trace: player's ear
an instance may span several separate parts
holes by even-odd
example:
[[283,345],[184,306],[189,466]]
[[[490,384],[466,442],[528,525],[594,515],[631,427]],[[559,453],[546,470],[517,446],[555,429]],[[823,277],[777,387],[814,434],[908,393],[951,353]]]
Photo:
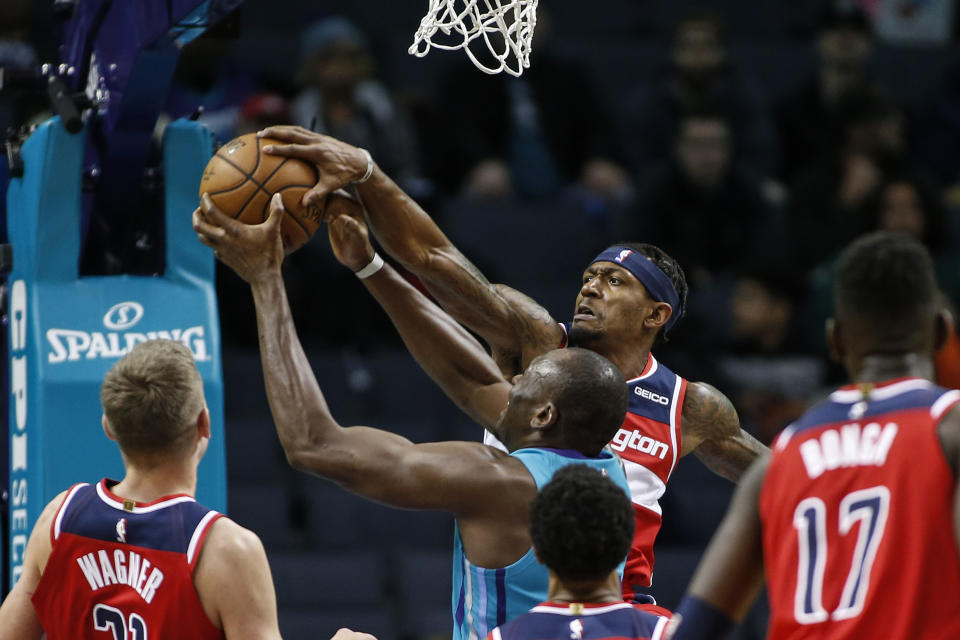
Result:
[[841,328],[841,325],[837,322],[836,318],[831,317],[826,320],[825,325],[825,336],[830,357],[835,362],[842,362],[845,350]]
[[205,404],[197,418],[197,427],[200,437],[208,439],[211,437],[211,422],[208,408]]
[[664,326],[671,316],[673,311],[671,306],[667,303],[659,302],[654,305],[653,310],[645,320],[644,325],[649,328],[659,328]]
[[544,430],[555,424],[558,418],[558,413],[556,407],[552,401],[548,401],[537,410],[530,422],[532,428],[536,430]]
[[112,431],[110,427],[107,419],[104,413],[101,417],[101,422],[103,430],[106,436],[112,441],[116,441],[116,437]]

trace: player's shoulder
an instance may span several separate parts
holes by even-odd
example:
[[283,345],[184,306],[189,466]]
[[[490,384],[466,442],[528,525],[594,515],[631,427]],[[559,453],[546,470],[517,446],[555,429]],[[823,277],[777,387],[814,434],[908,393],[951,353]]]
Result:
[[71,490],[73,488],[62,491],[58,494],[45,505],[37,519],[34,525],[34,532],[39,532],[40,538],[45,541],[49,541],[49,536],[43,535],[42,534],[50,531],[53,521]]
[[209,558],[211,554],[225,560],[248,558],[251,553],[264,552],[263,544],[257,534],[225,516],[220,516],[210,526],[204,545],[203,555]]
[[685,434],[689,431],[694,431],[705,437],[724,435],[729,435],[738,432],[740,428],[739,419],[733,404],[727,396],[715,387],[705,382],[691,382],[687,383],[684,395],[682,409],[682,423]]
[[939,419],[945,411],[960,402],[960,391],[947,389],[921,379],[905,379],[877,385],[846,385],[837,389],[811,407],[783,432],[782,438],[787,441],[794,435],[809,429],[831,424],[853,420],[863,421],[893,413],[920,410],[935,420]]

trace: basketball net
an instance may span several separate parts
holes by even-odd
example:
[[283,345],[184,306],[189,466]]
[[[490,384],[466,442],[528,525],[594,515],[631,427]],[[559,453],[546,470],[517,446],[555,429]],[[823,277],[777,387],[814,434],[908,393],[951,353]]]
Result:
[[[532,38],[536,22],[536,9],[538,0],[429,0],[430,6],[414,36],[414,42],[407,52],[418,57],[424,57],[431,47],[448,50],[464,49],[471,61],[481,70],[490,75],[504,71],[518,77],[528,67]],[[477,58],[471,50],[471,46],[476,40],[481,40],[495,60],[488,65]]]

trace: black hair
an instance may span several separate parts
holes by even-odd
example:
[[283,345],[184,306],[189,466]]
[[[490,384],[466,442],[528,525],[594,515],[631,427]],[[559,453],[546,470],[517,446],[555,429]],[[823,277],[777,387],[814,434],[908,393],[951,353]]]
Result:
[[688,284],[683,270],[677,261],[657,246],[647,243],[620,242],[609,246],[608,249],[622,246],[636,251],[650,260],[669,278],[679,296],[681,309],[672,311],[679,314],[677,322],[685,315],[687,306]]
[[604,446],[612,439],[623,422],[628,402],[628,395],[624,377],[620,370],[608,360],[595,352],[585,349],[572,347],[554,353],[553,358],[564,366],[562,374],[551,379],[550,398],[559,412],[559,422],[567,445],[587,455],[598,455]]
[[860,237],[845,249],[838,264],[834,291],[836,312],[840,320],[853,319],[859,330],[869,332],[877,351],[897,351],[915,346],[927,326],[932,327],[931,316],[935,313],[939,298],[939,292],[930,255],[920,242],[906,235],[880,231]]
[[626,493],[598,471],[583,464],[575,464],[560,468],[532,501],[530,510],[532,543],[541,561],[562,580],[601,580],[607,577],[627,555],[632,542],[635,524],[632,504]]

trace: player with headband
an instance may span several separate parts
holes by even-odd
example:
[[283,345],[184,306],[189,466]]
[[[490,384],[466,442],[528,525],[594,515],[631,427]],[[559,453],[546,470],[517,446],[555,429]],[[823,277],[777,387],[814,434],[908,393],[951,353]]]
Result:
[[[612,361],[625,375],[631,396],[626,419],[610,445],[623,458],[634,501],[636,530],[623,581],[624,598],[645,604],[653,601],[643,590],[652,585],[653,545],[661,524],[660,499],[679,458],[693,452],[713,471],[735,482],[765,447],[741,429],[735,409],[724,395],[708,384],[687,381],[657,361],[650,351],[658,335],[670,329],[683,314],[687,286],[681,267],[661,249],[649,244],[616,244],[603,252],[585,269],[571,324],[558,324],[541,305],[516,290],[489,282],[444,235],[431,218],[358,148],[298,127],[271,127],[260,134],[287,143],[265,147],[265,152],[313,161],[318,168],[319,182],[304,198],[310,204],[336,189],[355,182],[375,236],[388,253],[416,275],[445,310],[488,342],[495,360],[507,379],[521,372],[537,356],[567,344],[591,349]],[[504,405],[482,393],[456,395],[445,389],[462,410],[485,426],[495,425]],[[376,277],[377,255],[367,262],[348,266],[370,278]],[[425,354],[410,349],[423,366]],[[443,378],[434,378],[443,387]]]

